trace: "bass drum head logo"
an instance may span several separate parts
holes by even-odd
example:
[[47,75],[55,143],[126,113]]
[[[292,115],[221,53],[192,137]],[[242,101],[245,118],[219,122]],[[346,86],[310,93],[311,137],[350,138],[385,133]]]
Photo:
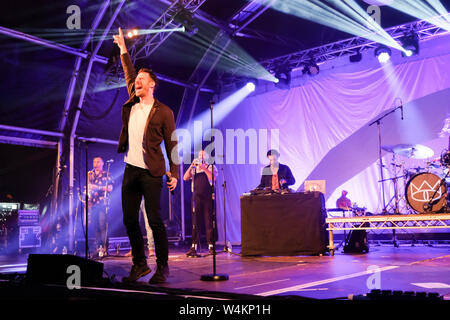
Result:
[[438,212],[446,205],[447,188],[445,183],[441,185],[441,178],[435,174],[429,173],[421,173],[412,177],[406,187],[407,201],[411,208],[418,212],[425,212],[424,207],[429,204],[431,205],[431,212]]

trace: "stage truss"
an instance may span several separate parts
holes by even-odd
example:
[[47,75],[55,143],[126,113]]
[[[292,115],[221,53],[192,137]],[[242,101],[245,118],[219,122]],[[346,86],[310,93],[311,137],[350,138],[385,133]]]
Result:
[[440,214],[430,214],[395,215],[385,215],[369,216],[351,217],[329,218],[325,219],[328,225],[329,237],[329,248],[332,255],[333,255],[336,248],[334,245],[333,235],[333,231],[360,230],[398,230],[421,229],[437,229],[450,228],[450,213]]
[[[305,63],[309,62],[313,58],[316,63],[320,64],[344,56],[348,56],[360,53],[366,50],[375,48],[380,44],[364,37],[354,37],[312,48],[277,57],[259,62],[265,69],[272,73],[281,66],[291,70],[301,68]],[[427,41],[440,36],[448,35],[449,31],[441,27],[435,25],[425,20],[418,20],[413,22],[385,29],[385,30],[393,39],[398,40],[407,34],[412,32],[416,34],[420,42]],[[240,79],[240,67],[230,71],[221,73],[221,79],[224,84],[230,84],[234,83]]]

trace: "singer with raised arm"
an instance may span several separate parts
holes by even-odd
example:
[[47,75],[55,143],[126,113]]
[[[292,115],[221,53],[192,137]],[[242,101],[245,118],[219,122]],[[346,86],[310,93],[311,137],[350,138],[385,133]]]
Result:
[[165,226],[160,213],[160,200],[163,178],[166,172],[165,162],[161,147],[162,141],[169,159],[171,178],[167,182],[168,187],[171,192],[176,188],[178,179],[178,162],[176,149],[177,143],[174,133],[175,129],[175,124],[173,111],[154,97],[154,93],[158,83],[157,77],[152,70],[145,68],[141,69],[136,73],[131,57],[127,50],[122,30],[119,27],[119,34],[114,36],[114,42],[118,45],[126,82],[129,98],[122,106],[122,126],[118,146],[118,152],[125,153],[124,160],[126,164],[122,184],[122,199],[123,221],[130,241],[132,252],[132,266],[129,276],[123,278],[123,282],[133,282],[151,272],[147,264],[144,242],[139,223],[139,208],[142,196],[144,197],[145,207],[148,221],[153,233],[157,268],[149,283],[154,284],[166,282],[169,275],[168,256],[168,239]]
[[295,179],[289,167],[286,165],[279,163],[279,159],[280,155],[278,151],[274,149],[270,149],[266,155],[269,160],[270,164],[263,168],[260,183],[257,188],[260,189],[268,188],[274,190],[278,190],[287,189],[291,185],[295,184]]
[[91,220],[93,224],[93,228],[88,230],[93,230],[95,233],[95,240],[96,250],[93,256],[101,258],[108,254],[108,248],[107,215],[109,196],[113,189],[113,182],[110,176],[109,170],[103,170],[104,162],[100,156],[93,157],[93,169],[88,172],[88,176],[89,204]]
[[214,238],[212,223],[212,187],[213,173],[215,179],[217,176],[217,171],[215,167],[213,172],[213,166],[208,163],[209,155],[202,149],[198,154],[198,158],[195,158],[183,177],[185,181],[191,180],[193,208],[192,215],[192,246],[186,254],[189,257],[197,257],[199,256],[197,252],[200,239],[200,219],[203,218],[209,254],[212,254]]

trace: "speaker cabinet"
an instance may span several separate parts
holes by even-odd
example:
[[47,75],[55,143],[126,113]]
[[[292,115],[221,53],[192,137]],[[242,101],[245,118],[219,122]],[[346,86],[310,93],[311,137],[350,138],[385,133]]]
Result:
[[45,284],[66,285],[69,277],[72,276],[75,269],[79,273],[81,286],[94,286],[99,284],[102,279],[104,264],[99,262],[72,255],[46,254],[30,254],[28,260],[26,278],[27,283],[31,284],[34,283]]

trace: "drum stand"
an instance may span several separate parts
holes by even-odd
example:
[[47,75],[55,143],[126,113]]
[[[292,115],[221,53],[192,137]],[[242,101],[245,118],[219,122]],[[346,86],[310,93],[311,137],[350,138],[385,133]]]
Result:
[[392,180],[394,185],[394,195],[389,201],[386,206],[386,208],[390,206],[391,202],[394,201],[394,205],[392,208],[395,214],[400,214],[400,200],[404,198],[404,197],[399,198],[398,185],[398,180],[405,177],[405,175],[397,176],[397,168],[402,166],[396,163],[395,154],[393,154],[393,157],[391,165],[394,167],[394,174],[393,172],[394,177],[392,178],[384,179],[384,181]]

